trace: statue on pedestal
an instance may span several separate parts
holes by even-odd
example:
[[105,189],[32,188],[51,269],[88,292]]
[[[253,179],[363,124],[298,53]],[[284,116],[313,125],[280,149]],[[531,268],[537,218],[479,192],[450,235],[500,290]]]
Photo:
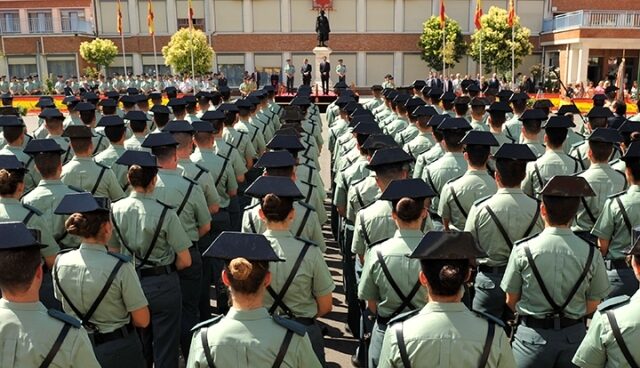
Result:
[[316,22],[316,30],[318,38],[318,47],[326,47],[326,43],[329,39],[329,33],[331,32],[328,18],[325,15],[325,11],[321,10]]

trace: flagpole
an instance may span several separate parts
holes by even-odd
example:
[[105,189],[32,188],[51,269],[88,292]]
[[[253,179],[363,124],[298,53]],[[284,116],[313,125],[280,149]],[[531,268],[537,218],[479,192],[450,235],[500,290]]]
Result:
[[514,46],[515,42],[515,32],[514,34],[515,26],[515,22],[513,26],[512,24],[512,50],[512,88],[516,87],[515,86],[515,48]]
[[125,33],[121,32],[121,42],[123,57],[124,75],[127,75],[127,69],[126,54],[125,47],[124,34]]
[[191,78],[195,81],[195,74],[194,59],[194,55],[193,48],[194,50],[193,35],[193,26],[192,26],[190,31],[191,43],[190,51],[191,55],[191,70],[192,74]]
[[155,71],[156,79],[159,75],[158,64],[157,57],[156,42],[155,31],[154,34],[152,36],[153,49],[154,57]]
[[442,56],[443,62],[442,73],[444,77],[446,66],[445,50],[446,36],[446,19],[445,22],[442,28],[443,33],[442,46]]
[[480,75],[480,79],[481,79],[483,75],[483,71],[482,54],[482,38],[483,40],[482,30],[480,33],[480,41],[479,60]]

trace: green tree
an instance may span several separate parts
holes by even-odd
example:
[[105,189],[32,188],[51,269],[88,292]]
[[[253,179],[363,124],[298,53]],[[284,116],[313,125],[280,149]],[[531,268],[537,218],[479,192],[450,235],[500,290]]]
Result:
[[[443,30],[440,25],[440,19],[436,16],[431,16],[423,25],[423,32],[419,39],[418,46],[422,50],[421,57],[428,64],[430,68],[437,70],[441,70],[443,65]],[[446,67],[451,68],[460,61],[461,57],[465,54],[467,47],[463,39],[461,28],[457,22],[447,17],[445,24],[445,47],[444,51]]]
[[471,43],[469,53],[475,62],[479,62],[480,54],[480,44],[482,44],[482,53],[483,65],[486,72],[510,73],[512,64],[512,46],[514,47],[515,63],[516,69],[522,62],[524,57],[532,53],[533,46],[529,40],[530,34],[530,30],[520,25],[520,19],[516,16],[513,29],[514,33],[512,43],[512,28],[508,24],[508,15],[507,10],[492,6],[487,14],[483,15],[481,19],[482,28],[476,31],[471,37]]
[[206,35],[201,30],[191,30],[188,28],[184,28],[173,34],[167,46],[162,47],[162,53],[164,57],[166,65],[171,67],[174,71],[182,73],[186,72],[190,73],[192,69],[192,61],[191,50],[193,50],[193,58],[194,70],[196,74],[203,74],[211,71],[214,51],[208,43]]
[[80,54],[83,59],[92,64],[98,69],[108,67],[113,61],[118,54],[118,49],[112,40],[97,38],[91,41],[86,41],[81,43],[79,49]]

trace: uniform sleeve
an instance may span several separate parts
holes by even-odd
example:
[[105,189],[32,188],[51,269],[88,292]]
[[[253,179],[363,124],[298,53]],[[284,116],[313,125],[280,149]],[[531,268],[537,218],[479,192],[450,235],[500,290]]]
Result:
[[423,170],[425,163],[425,161],[424,154],[421,154],[421,155],[417,157],[415,167],[414,165],[413,174],[412,178],[422,178]]
[[610,288],[610,284],[603,258],[600,252],[596,248],[592,264],[592,276],[586,296],[588,300],[601,300],[608,296]]
[[533,196],[535,195],[534,191],[533,178],[533,164],[531,161],[528,165],[527,163],[526,171],[526,175],[521,184],[521,188],[525,194],[530,195],[528,196]]
[[141,287],[140,280],[136,273],[132,263],[125,263],[122,267],[119,273],[121,280],[122,296],[125,307],[128,312],[132,312],[148,305],[148,302]]
[[263,152],[266,150],[266,146],[265,139],[262,133],[263,132],[258,132],[258,133],[256,136],[256,143],[257,151],[259,152]]
[[335,285],[329,269],[324,259],[321,250],[317,249],[312,249],[314,256],[313,285],[313,296],[318,297],[323,296],[331,293],[335,289]]
[[[354,227],[353,237],[351,247],[352,253],[359,255],[364,255],[367,246],[365,243],[364,238],[362,232],[363,228],[366,231],[364,223],[361,222],[362,216],[360,215],[360,211],[356,216]],[[359,210],[363,211],[364,209]]]
[[440,199],[438,205],[438,215],[445,219],[445,218],[451,220],[451,208],[449,204],[451,200],[451,192],[452,188],[449,184],[445,184],[443,187],[440,195]]
[[404,366],[400,362],[396,363],[399,357],[399,350],[398,352],[396,337],[394,325],[390,325],[387,329],[384,336],[383,342],[380,353],[378,368],[392,368]]
[[615,222],[612,203],[612,199],[607,199],[603,207],[603,209],[594,226],[591,232],[591,234],[599,238],[607,240],[611,240],[613,236],[615,226]]
[[324,236],[323,237],[321,226],[319,221],[318,216],[314,211],[311,211],[309,218],[305,227],[305,232],[309,230],[309,240],[310,240],[317,244],[321,252],[324,253],[326,252],[326,244]]
[[207,205],[220,204],[220,198],[214,183],[213,178],[210,173],[203,173],[200,179],[199,184],[201,184],[201,188],[205,196],[206,201]]
[[478,211],[478,207],[476,205],[472,205],[469,211],[467,219],[465,224],[464,231],[466,232],[470,232],[477,242],[479,241],[479,237],[477,233],[476,220],[477,215]]
[[238,176],[243,175],[248,171],[240,154],[237,150],[233,149],[235,150],[229,151],[234,153],[232,153],[232,159],[231,157],[233,168],[234,168],[235,176]]
[[313,349],[309,336],[306,333],[304,337],[300,337],[300,342],[297,346],[297,348],[295,351],[296,356],[295,357],[296,367],[322,368],[322,367]]
[[507,266],[500,287],[507,293],[522,294],[522,278],[520,262],[519,261],[520,257],[519,252],[520,254],[519,248],[514,248],[510,254]]
[[81,328],[76,331],[78,331],[74,340],[70,360],[69,368],[99,368],[101,367],[96,358],[92,346],[85,329]]
[[[234,191],[238,190],[238,184],[234,170],[231,166],[227,165],[226,169],[225,169],[227,172],[227,176],[225,186],[227,192]],[[241,166],[244,167],[246,171],[246,166]]]
[[107,188],[111,201],[116,201],[125,197],[125,194],[117,179],[112,169],[108,169],[105,173],[103,180],[106,180]]
[[41,216],[34,214],[30,220],[27,226],[29,228],[33,228],[39,230],[41,234],[41,243],[47,246],[41,249],[41,254],[43,257],[47,257],[56,255],[60,250],[59,246],[53,237],[52,233],[47,228],[45,225],[44,220]]
[[165,221],[165,235],[167,243],[171,246],[174,252],[178,253],[189,248],[192,244],[191,240],[185,231],[174,209],[169,209],[166,216]]
[[186,365],[187,368],[194,368],[207,367],[207,363],[206,358],[204,354],[203,348],[201,344],[200,332],[199,330],[195,332],[194,331],[191,341],[188,358]]
[[316,212],[319,220],[321,224],[324,224],[328,219],[328,217],[326,211],[324,207],[324,201],[322,197],[321,198],[321,193],[324,192],[322,188],[318,188],[314,187],[314,201],[313,205]]
[[196,221],[198,227],[201,227],[211,222],[211,216],[208,209],[206,199],[202,190],[199,186],[194,186],[190,197],[190,201],[194,207],[194,214]]
[[571,362],[582,368],[600,368],[606,366],[607,356],[607,352],[602,340],[603,332],[603,315],[597,312],[592,320],[586,335],[578,348]]
[[358,298],[361,300],[374,300],[381,301],[380,291],[375,281],[375,277],[374,273],[378,262],[376,257],[369,256],[365,257],[365,261],[362,270],[362,274],[360,280],[358,284]]

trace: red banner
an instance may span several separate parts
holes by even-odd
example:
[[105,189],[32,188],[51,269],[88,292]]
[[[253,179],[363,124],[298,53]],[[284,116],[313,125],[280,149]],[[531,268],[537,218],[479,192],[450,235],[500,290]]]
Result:
[[312,0],[312,8],[317,10],[324,9],[333,9],[333,0]]

